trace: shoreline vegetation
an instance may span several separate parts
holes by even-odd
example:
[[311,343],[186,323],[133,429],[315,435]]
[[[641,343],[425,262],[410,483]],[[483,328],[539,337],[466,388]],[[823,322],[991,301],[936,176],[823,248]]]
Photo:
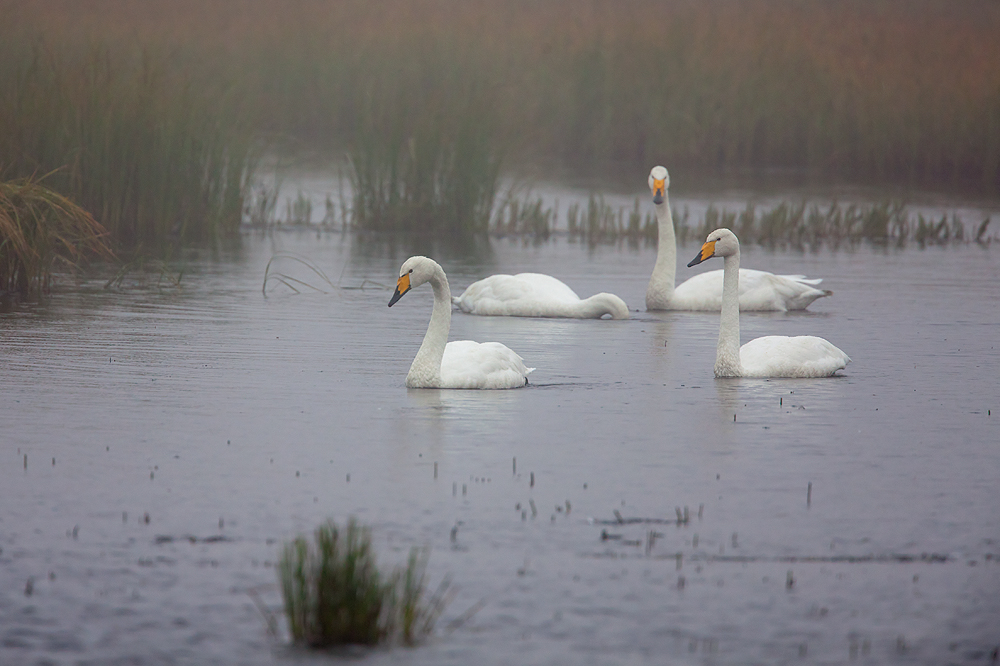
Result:
[[[642,180],[653,163],[703,172],[795,170],[821,181],[957,189],[994,199],[1000,191],[1000,4],[986,0],[946,4],[931,0],[671,1],[652,4],[633,0],[464,2],[457,0],[260,1],[251,12],[238,0],[112,0],[92,4],[70,0],[0,1],[0,181],[53,172],[46,184],[78,204],[108,229],[117,248],[157,248],[166,244],[215,242],[234,235],[255,210],[255,173],[262,154],[312,152],[346,157],[353,198],[349,208],[353,228],[377,232],[413,232],[460,239],[495,231],[504,215],[525,233],[544,236],[546,208],[524,198],[515,211],[498,189],[500,176],[546,162],[589,177]],[[909,238],[927,243],[956,239],[955,220],[902,220],[893,204],[825,209],[790,202],[773,211],[738,214],[731,223],[769,243],[809,244],[817,238]],[[597,209],[576,215],[587,236],[649,237],[648,222],[615,212],[614,224]]]
[[55,191],[41,184],[40,179],[27,178],[8,182],[0,182],[0,303],[11,299],[36,300],[50,292],[56,265],[77,266],[91,256],[110,260],[114,257],[108,245],[108,232],[86,211]]
[[[851,246],[863,242],[901,247],[914,243],[921,247],[954,243],[974,243],[985,246],[997,240],[990,215],[973,220],[945,213],[938,217],[910,211],[902,201],[887,200],[863,204],[798,200],[763,206],[750,203],[738,210],[710,202],[697,220],[692,219],[689,205],[671,206],[677,242],[682,245],[700,242],[713,230],[724,226],[739,234],[742,244],[798,250]],[[658,224],[654,213],[641,213],[642,201],[637,197],[631,206],[613,206],[600,194],[590,194],[585,205],[573,202],[561,213],[559,203],[549,205],[540,196],[509,197],[497,206],[485,232],[491,238],[515,238],[535,243],[545,242],[553,237],[564,237],[590,246],[620,244],[656,246],[658,236]],[[245,227],[249,230],[304,229],[335,232],[366,231],[353,224],[349,209],[336,206],[328,196],[325,216],[314,222],[312,202],[299,191],[295,200],[287,199],[283,218],[276,215],[275,198],[271,198],[267,213],[255,215]],[[420,238],[433,238],[431,234],[414,232]],[[370,237],[385,235],[377,229]]]

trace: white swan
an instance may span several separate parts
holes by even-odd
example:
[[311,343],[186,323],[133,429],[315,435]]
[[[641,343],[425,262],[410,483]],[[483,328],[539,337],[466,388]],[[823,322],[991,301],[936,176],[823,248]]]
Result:
[[[722,304],[723,270],[711,271],[696,275],[675,288],[676,254],[675,232],[668,197],[669,175],[665,167],[657,166],[650,171],[648,183],[653,196],[658,222],[658,245],[657,258],[646,293],[646,310],[676,310],[719,311]],[[777,275],[767,272],[749,269],[740,269],[739,307],[745,311],[780,311],[804,309],[816,299],[833,293],[815,287],[822,279],[809,279],[800,275]]]
[[716,377],[827,377],[845,367],[851,360],[844,352],[823,338],[812,336],[766,336],[752,340],[741,347],[739,324],[740,304],[737,296],[742,275],[739,266],[740,256],[739,241],[732,231],[722,228],[711,233],[697,255],[687,266],[693,266],[714,256],[724,257],[724,284],[722,298],[720,330],[714,371]]
[[422,256],[412,256],[403,263],[394,293],[389,303],[389,308],[412,288],[429,281],[433,289],[434,299],[432,314],[422,343],[411,365],[406,380],[406,386],[411,388],[484,389],[504,389],[521,387],[527,384],[527,375],[535,369],[525,367],[521,357],[506,346],[496,342],[480,343],[469,341],[447,342],[451,319],[451,296],[447,278],[441,266],[433,260]]
[[497,274],[472,283],[460,296],[453,298],[453,302],[462,311],[471,314],[534,317],[597,318],[609,315],[613,319],[627,319],[629,315],[628,307],[622,299],[610,293],[600,293],[583,300],[566,284],[552,276],[535,273],[523,273],[515,275]]

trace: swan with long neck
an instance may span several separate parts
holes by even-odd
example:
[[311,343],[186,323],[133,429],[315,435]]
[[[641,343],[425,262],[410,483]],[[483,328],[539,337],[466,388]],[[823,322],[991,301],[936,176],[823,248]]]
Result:
[[[656,262],[647,288],[646,299],[647,310],[675,310],[720,311],[722,303],[723,270],[701,273],[675,287],[676,259],[676,240],[668,194],[670,179],[666,168],[657,165],[650,172],[648,184],[652,193],[658,224],[658,245]],[[768,272],[749,269],[740,269],[739,305],[743,311],[783,311],[804,309],[818,298],[831,295],[831,291],[816,288],[822,279],[810,279],[800,275],[777,275]]]
[[496,274],[473,283],[460,296],[452,298],[454,303],[462,312],[479,315],[535,317],[588,318],[600,319],[607,315],[612,319],[629,319],[629,311],[625,302],[618,296],[603,292],[582,300],[569,286],[552,276],[535,273],[521,273],[516,275]]
[[406,387],[411,388],[473,389],[502,389],[522,387],[528,383],[527,375],[535,369],[525,367],[522,357],[498,342],[479,343],[470,341],[447,341],[450,329],[452,301],[448,280],[442,267],[434,260],[421,256],[414,256],[406,260],[401,267],[395,291],[389,303],[389,308],[414,287],[430,282],[434,297],[432,313],[423,341],[412,363],[406,378]]
[[741,305],[738,299],[739,283],[742,277],[739,269],[740,257],[739,241],[732,231],[724,228],[711,232],[695,258],[687,266],[693,266],[713,257],[724,257],[724,282],[722,298],[720,328],[714,372],[716,377],[752,377],[759,378],[782,377],[794,378],[831,376],[852,361],[844,352],[823,338],[815,336],[766,336],[752,340],[741,347],[739,318]]

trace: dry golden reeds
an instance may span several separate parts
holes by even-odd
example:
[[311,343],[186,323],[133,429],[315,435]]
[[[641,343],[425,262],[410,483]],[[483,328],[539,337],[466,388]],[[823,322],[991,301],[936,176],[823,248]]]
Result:
[[0,183],[0,296],[5,293],[23,299],[38,298],[49,291],[54,267],[60,262],[73,267],[89,256],[112,258],[112,253],[108,245],[108,233],[90,214],[65,197],[42,185],[38,179],[31,178]]

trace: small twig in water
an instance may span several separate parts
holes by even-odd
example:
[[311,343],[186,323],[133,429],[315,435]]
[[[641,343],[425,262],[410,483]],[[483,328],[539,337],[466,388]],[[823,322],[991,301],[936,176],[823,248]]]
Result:
[[450,633],[459,628],[468,621],[480,610],[485,606],[487,602],[486,599],[481,599],[464,613],[456,619],[451,621],[446,627],[446,633]]
[[291,253],[283,252],[272,256],[266,265],[264,278],[262,286],[262,293],[266,297],[266,288],[269,280],[275,280],[287,286],[296,293],[301,293],[291,283],[293,282],[312,289],[321,293],[327,293],[318,287],[305,281],[280,273],[271,274],[271,267],[274,262],[281,259],[288,259],[299,263],[305,266],[332,288],[337,288],[320,268],[308,259]]
[[278,640],[279,636],[278,628],[279,624],[277,617],[263,602],[258,593],[256,588],[250,588],[245,591],[264,618],[268,629],[268,633],[274,638]]

